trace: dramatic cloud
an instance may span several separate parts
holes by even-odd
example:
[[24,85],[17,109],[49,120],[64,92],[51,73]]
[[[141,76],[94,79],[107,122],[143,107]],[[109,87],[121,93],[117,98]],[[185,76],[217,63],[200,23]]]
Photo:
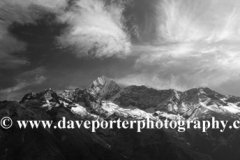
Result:
[[70,24],[70,27],[65,31],[64,35],[59,37],[59,42],[65,47],[71,46],[75,48],[76,55],[80,57],[90,55],[97,57],[108,57],[115,56],[119,57],[127,55],[130,51],[130,40],[125,28],[124,21],[123,13],[124,9],[124,4],[115,2],[111,2],[107,4],[104,0],[79,0],[72,7],[68,12],[66,12],[59,18],[61,22],[64,22]]
[[[81,0],[72,1],[66,0],[26,0],[22,1],[16,0],[2,0],[0,3],[0,61],[1,77],[0,95],[1,99],[16,99],[20,97],[25,93],[31,90],[29,88],[37,90],[39,85],[44,86],[48,86],[45,82],[46,76],[41,74],[36,75],[35,71],[30,68],[52,64],[54,69],[56,62],[52,62],[52,56],[58,57],[62,55],[55,54],[55,50],[64,53],[67,51],[56,45],[57,40],[61,46],[76,50],[68,53],[75,53],[77,57],[88,56],[92,56],[100,58],[105,57],[123,57],[129,54],[131,44],[130,39],[125,26],[125,21],[123,14],[125,4],[124,0],[122,2],[113,0],[89,0],[91,1]],[[57,19],[52,19],[48,26],[49,30],[44,29],[45,23],[48,23],[48,20],[44,21],[49,14]],[[65,30],[63,30],[62,35],[59,32],[65,25],[69,27]],[[35,72],[32,76],[28,73]],[[75,57],[69,55],[70,59]],[[61,82],[67,80],[64,78]],[[41,43],[44,41],[49,43]],[[61,89],[65,87],[63,85]]]
[[27,24],[31,23],[35,25],[35,21],[41,17],[41,15],[51,12],[55,14],[59,22],[67,24],[69,27],[65,31],[58,39],[61,46],[74,48],[76,55],[80,57],[89,55],[97,57],[109,57],[114,56],[121,57],[127,55],[130,51],[131,44],[124,22],[123,12],[125,6],[123,2],[113,1],[97,0],[82,0],[74,1],[70,4],[68,0],[26,0],[22,1],[16,0],[5,0],[0,2],[0,44],[0,68],[10,68],[22,65],[29,64],[28,60],[22,56],[15,54],[18,52],[25,51],[27,44],[16,39],[8,30],[11,25],[15,22],[22,24]]
[[66,1],[60,0],[53,1],[49,0],[26,0],[22,1],[16,0],[4,0],[0,2],[0,68],[12,68],[31,63],[28,60],[22,56],[16,54],[18,53],[25,50],[27,44],[23,42],[16,39],[9,31],[9,27],[15,22],[22,24],[30,23],[34,24],[36,19],[38,19],[41,15],[43,13],[47,11],[55,12],[59,11],[62,7],[66,5]]
[[240,24],[238,21],[240,11],[238,11],[239,7],[239,2],[235,0],[226,1],[224,0],[206,0],[177,0],[165,0],[159,3],[157,8],[159,16],[156,17],[158,23],[157,34],[160,42],[162,39],[163,41],[180,43],[187,42],[203,41],[207,43],[214,43],[219,42],[225,40],[239,40],[238,32]]
[[[131,85],[145,85],[160,89],[172,88],[181,90],[185,90],[193,87],[206,86],[225,93],[240,94],[238,82],[240,78],[239,72],[240,68],[240,5],[239,0],[53,0],[1,0],[0,5],[0,58],[1,82],[0,91],[2,95],[10,93],[15,97],[25,91],[37,90],[54,86],[58,91],[70,86],[79,86],[84,89],[96,76],[105,75],[122,84]],[[47,71],[41,74],[23,75],[40,66],[44,66]],[[236,87],[229,85],[234,83]],[[47,76],[48,82],[44,81]]]
[[239,80],[240,76],[239,72],[240,68],[240,21],[240,7],[239,1],[235,0],[226,1],[222,0],[162,0],[156,5],[155,16],[155,21],[151,22],[155,24],[154,36],[152,36],[152,41],[147,41],[148,45],[143,45],[135,46],[136,54],[141,55],[136,62],[135,67],[135,73],[119,79],[119,82],[130,84],[142,84],[157,88],[172,88],[187,89],[193,87],[205,86],[214,87],[218,87],[231,80]]

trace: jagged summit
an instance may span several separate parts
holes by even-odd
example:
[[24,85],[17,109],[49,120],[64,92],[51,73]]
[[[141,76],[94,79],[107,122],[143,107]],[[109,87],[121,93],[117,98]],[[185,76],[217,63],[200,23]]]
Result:
[[102,77],[98,77],[97,79],[93,81],[93,85],[105,85],[107,82],[112,81],[110,79],[104,76],[100,76]]
[[[208,88],[195,88],[182,92],[173,89],[165,90],[158,90],[142,86],[130,86],[121,88],[112,80],[103,76],[93,81],[89,88],[81,89],[66,90],[61,93],[57,93],[50,88],[38,93],[29,93],[24,96],[20,103],[6,101],[0,102],[0,115],[7,115],[13,118],[30,120],[50,119],[54,122],[62,117],[73,120],[77,119],[86,120],[115,120],[119,119],[124,120],[143,120],[148,118],[154,121],[167,119],[172,120],[184,120],[207,119],[214,117],[220,120],[227,120],[229,121],[239,119],[240,115],[240,97],[222,95]],[[11,142],[15,148],[16,141],[20,145],[15,152],[22,155],[21,149],[31,148],[27,152],[35,152],[35,150],[31,150],[33,144],[41,145],[39,150],[46,149],[46,153],[53,154],[52,157],[61,152],[60,157],[64,153],[63,159],[65,159],[65,155],[70,156],[66,159],[72,159],[72,153],[76,154],[78,159],[80,157],[86,159],[104,159],[112,152],[110,159],[114,159],[125,160],[125,158],[118,158],[123,154],[117,154],[114,147],[121,144],[120,151],[125,147],[127,153],[134,151],[140,134],[135,135],[135,132],[124,130],[114,130],[116,129],[104,130],[100,129],[94,134],[89,134],[89,130],[85,130],[84,127],[75,130],[51,129],[34,130],[35,135],[29,129],[24,132],[7,132],[3,133],[0,128],[1,145],[4,139],[8,138],[6,142]],[[167,148],[162,152],[175,153],[170,150],[175,143],[178,148],[180,143],[183,148],[177,152],[177,156],[185,150],[187,151],[184,155],[189,154],[189,147],[200,144],[203,142],[207,144],[196,148],[203,146],[204,151],[207,146],[209,150],[213,149],[214,153],[222,144],[223,136],[214,136],[215,132],[208,131],[206,135],[202,136],[198,136],[198,130],[190,131],[185,134],[177,134],[172,130],[158,129],[156,130],[147,130],[147,132],[141,135],[143,140],[137,144],[138,148],[145,144],[149,144],[148,146],[144,146],[141,152],[146,153],[145,149],[148,147],[150,156],[156,149],[156,155],[159,155],[158,151]],[[232,140],[232,137],[240,137],[232,135],[238,132],[226,132],[229,136],[224,141],[230,140],[227,144],[238,142],[240,138]],[[93,152],[102,158],[89,157]],[[174,139],[170,140],[169,133],[173,132]],[[1,151],[5,151],[10,145],[2,147]],[[129,156],[129,159],[140,159],[142,158]],[[154,159],[164,159],[162,155]],[[213,145],[209,145],[209,140],[212,140]],[[53,146],[57,152],[52,152]],[[239,155],[239,150],[236,150],[236,155]],[[7,134],[14,134],[11,136],[4,136]],[[139,156],[139,149],[135,154]],[[207,160],[204,157],[198,160]],[[218,153],[223,153],[220,148]],[[176,137],[181,136],[179,141]],[[182,159],[189,159],[189,157],[185,157]],[[178,159],[170,157],[168,159]],[[21,159],[28,159],[30,158],[19,158]],[[157,141],[158,145],[154,145]],[[232,155],[231,151],[228,155]],[[146,156],[142,156],[144,160]],[[169,145],[170,141],[173,144]],[[129,149],[128,147],[134,147]],[[18,155],[16,159],[19,159]]]
[[[221,115],[227,114],[232,115],[240,114],[240,98],[233,96],[223,95],[205,87],[195,88],[182,92],[173,89],[163,90],[158,90],[144,86],[130,86],[122,88],[116,83],[112,79],[102,76],[93,81],[91,85],[85,89],[66,90],[58,94],[50,88],[40,93],[29,93],[22,98],[21,103],[23,103],[34,100],[50,108],[53,106],[58,106],[62,105],[71,108],[75,112],[86,115],[90,112],[93,112],[102,115],[109,116],[116,113],[124,117],[132,116],[132,112],[127,110],[128,109],[132,110],[137,109],[133,114],[141,115],[140,117],[148,116],[157,112],[158,113],[165,112],[165,116],[174,115],[180,115],[188,119],[196,119],[209,116],[214,113]],[[88,107],[87,109],[83,107]]]
[[95,80],[93,82],[87,90],[92,96],[101,98],[102,99],[109,99],[111,98],[120,91],[121,88],[112,80],[108,78],[107,78],[104,76],[100,77],[99,77]]
[[25,95],[20,102],[21,103],[31,100],[46,100],[44,101],[49,100],[47,101],[54,99],[56,100],[58,96],[56,92],[50,88],[47,89],[41,92],[37,93],[31,92]]

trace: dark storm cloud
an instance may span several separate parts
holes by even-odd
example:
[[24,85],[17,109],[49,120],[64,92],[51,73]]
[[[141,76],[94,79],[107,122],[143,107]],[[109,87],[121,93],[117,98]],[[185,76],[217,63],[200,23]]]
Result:
[[[34,46],[32,41],[28,41],[34,33],[30,30],[24,31],[25,30],[18,31],[19,28],[23,29],[27,26],[36,26],[40,24],[37,21],[47,14],[50,13],[57,13],[59,9],[63,7],[63,1],[34,1],[28,0],[22,1],[8,0],[6,1],[4,0],[0,2],[0,67],[1,74],[0,83],[0,99],[15,99],[19,97],[26,88],[42,84],[46,79],[43,74],[44,73],[39,74],[44,70],[35,63],[39,63],[42,59],[37,57],[35,53],[28,54]],[[34,39],[40,35],[41,38],[41,33],[37,31],[37,35],[35,35]],[[45,41],[39,41],[38,47],[39,46],[43,47],[41,43]]]
[[24,51],[26,50],[26,46],[27,44],[15,38],[9,31],[9,26],[13,24],[12,23],[16,22],[22,24],[30,23],[34,24],[36,19],[40,17],[43,12],[50,11],[50,10],[55,12],[55,8],[57,10],[56,11],[64,5],[65,1],[58,0],[53,2],[54,1],[47,1],[43,0],[39,1],[29,0],[20,1],[14,0],[4,0],[0,2],[0,68],[14,68],[19,66],[26,65],[30,63],[26,58],[21,55],[18,55],[19,52]]

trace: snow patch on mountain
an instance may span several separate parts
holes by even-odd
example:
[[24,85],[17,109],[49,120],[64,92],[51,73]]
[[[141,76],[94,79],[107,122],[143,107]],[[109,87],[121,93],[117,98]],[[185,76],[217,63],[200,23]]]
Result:
[[159,120],[159,116],[164,117],[173,120],[182,119],[184,118],[179,115],[170,114],[162,112],[157,112],[157,114],[158,116],[154,116],[154,114],[153,113],[149,113],[140,109],[137,108],[133,109],[126,109],[118,106],[118,105],[108,101],[103,101],[102,104],[101,108],[108,112],[109,115],[108,116],[115,114],[122,117],[126,118],[143,119],[148,119],[146,118],[153,120]]

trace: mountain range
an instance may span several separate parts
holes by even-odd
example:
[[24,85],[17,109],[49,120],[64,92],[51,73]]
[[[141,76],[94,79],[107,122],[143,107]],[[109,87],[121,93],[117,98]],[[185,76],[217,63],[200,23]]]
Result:
[[[157,159],[170,160],[240,160],[240,130],[227,129],[222,133],[218,130],[209,129],[206,133],[196,130],[190,129],[183,133],[180,133],[172,129],[149,130],[145,128],[140,134],[134,129],[98,129],[95,134],[84,128],[68,130],[66,129],[43,129],[45,128],[34,129],[28,128],[24,130],[19,128],[16,124],[10,130],[0,129],[0,159],[6,160],[19,159],[29,160],[34,159],[42,160],[44,159],[59,160],[74,159],[99,160],[103,159],[136,160],[153,160]],[[144,86],[132,86],[122,87],[112,80],[102,76],[93,81],[91,85],[85,89],[66,90],[58,93],[51,89],[47,89],[38,93],[28,93],[19,102],[13,101],[4,101],[0,102],[0,118],[6,116],[12,117],[13,121],[20,120],[53,120],[55,124],[63,117],[73,120],[111,120],[115,119],[132,120],[143,120],[147,118],[154,120],[164,119],[179,120],[202,120],[209,119],[214,116],[218,119],[233,121],[240,118],[240,97],[220,94],[208,88],[194,88],[183,92],[172,89],[166,90],[158,90]]]

